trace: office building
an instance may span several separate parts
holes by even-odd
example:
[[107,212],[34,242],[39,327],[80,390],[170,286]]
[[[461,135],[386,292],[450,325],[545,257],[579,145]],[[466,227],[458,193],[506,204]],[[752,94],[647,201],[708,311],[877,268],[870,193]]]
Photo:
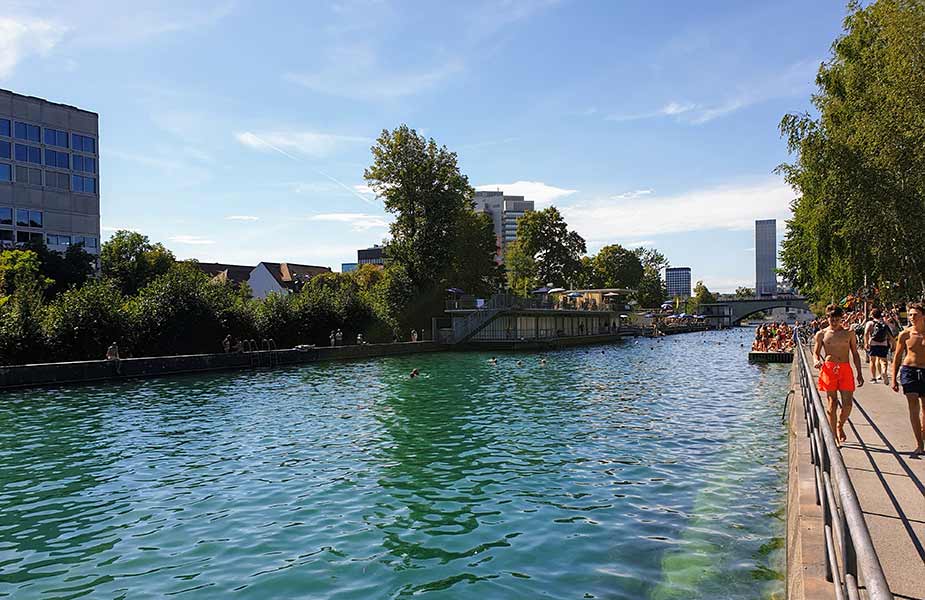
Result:
[[776,219],[767,220],[756,220],[755,225],[756,284],[755,289],[758,296],[777,294],[777,262]]
[[359,250],[357,252],[358,259],[357,261],[358,265],[367,264],[384,265],[385,258],[384,255],[384,247],[375,244],[373,247]]
[[502,263],[505,251],[508,244],[516,239],[517,220],[526,213],[534,210],[534,202],[525,200],[523,196],[506,196],[502,191],[475,191],[475,211],[487,213],[491,216],[497,241],[497,252],[496,259],[498,263]]
[[667,292],[667,296],[672,299],[679,298],[689,298],[691,295],[691,267],[668,267],[665,271],[665,277]]
[[358,263],[341,263],[341,273],[347,273],[355,271],[359,267]]
[[16,243],[42,240],[51,250],[64,251],[71,244],[81,243],[89,253],[98,254],[100,239],[99,132],[97,113],[0,89],[0,246],[11,247]]

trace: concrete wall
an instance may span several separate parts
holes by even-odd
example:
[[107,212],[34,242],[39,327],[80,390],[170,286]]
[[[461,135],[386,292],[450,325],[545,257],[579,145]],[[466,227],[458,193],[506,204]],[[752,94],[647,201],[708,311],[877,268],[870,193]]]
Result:
[[296,350],[285,350],[222,354],[208,354],[124,359],[117,361],[86,361],[12,366],[0,367],[0,390],[58,384],[84,383],[138,377],[153,377],[162,375],[294,365],[330,360],[345,360],[441,351],[448,348],[429,342],[377,344],[317,348],[304,351]]

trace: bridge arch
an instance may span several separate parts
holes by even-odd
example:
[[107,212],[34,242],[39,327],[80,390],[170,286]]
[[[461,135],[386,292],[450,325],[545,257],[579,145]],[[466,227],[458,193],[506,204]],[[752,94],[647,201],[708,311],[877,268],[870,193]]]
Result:
[[792,308],[806,310],[811,310],[805,297],[795,296],[787,296],[785,297],[761,298],[746,298],[732,299],[714,303],[701,305],[700,310],[702,314],[706,316],[709,324],[727,326],[738,325],[743,319],[758,312],[766,311],[776,308]]

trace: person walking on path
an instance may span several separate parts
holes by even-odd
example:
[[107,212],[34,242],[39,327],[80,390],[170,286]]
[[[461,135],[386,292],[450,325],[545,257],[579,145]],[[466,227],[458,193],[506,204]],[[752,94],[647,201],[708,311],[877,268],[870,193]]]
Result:
[[864,346],[869,355],[871,382],[876,382],[882,378],[884,383],[887,384],[887,356],[893,341],[893,336],[889,327],[882,317],[882,312],[878,307],[871,311],[871,320],[865,325],[864,334]]
[[[856,335],[843,327],[843,310],[839,305],[831,304],[826,309],[828,327],[819,331],[814,338],[814,346],[815,368],[819,369],[818,389],[826,393],[828,401],[827,412],[830,425],[838,443],[845,441],[844,425],[850,415],[853,405],[853,394],[856,388],[849,359],[849,353],[854,361],[857,373],[857,387],[863,386],[864,382]],[[841,409],[840,414],[838,399],[841,395]]]
[[899,393],[899,385],[902,384],[902,391],[907,398],[910,422],[916,442],[916,449],[910,454],[910,458],[919,458],[925,451],[923,445],[925,437],[925,307],[921,304],[913,304],[907,309],[911,325],[900,333],[898,337],[892,367],[892,389]]

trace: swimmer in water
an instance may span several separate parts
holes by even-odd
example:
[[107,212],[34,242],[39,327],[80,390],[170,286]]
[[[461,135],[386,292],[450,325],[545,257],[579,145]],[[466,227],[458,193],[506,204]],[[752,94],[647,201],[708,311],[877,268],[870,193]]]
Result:
[[523,366],[523,362],[519,360],[518,359],[517,363],[516,363],[518,367],[522,367]]
[[546,361],[547,362],[545,358],[541,358],[539,362],[541,366],[542,365],[546,365]]
[[495,365],[497,364],[497,359],[494,357],[490,357],[492,358],[488,359],[488,363]]
[[419,370],[416,368],[414,368],[411,372],[409,376],[410,379],[416,378],[419,374]]

